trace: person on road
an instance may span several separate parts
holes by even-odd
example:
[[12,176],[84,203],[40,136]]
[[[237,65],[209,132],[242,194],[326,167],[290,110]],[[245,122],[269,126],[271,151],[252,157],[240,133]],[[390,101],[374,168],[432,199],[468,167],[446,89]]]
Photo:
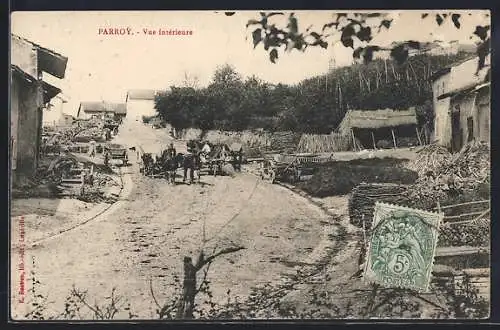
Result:
[[177,155],[176,150],[173,144],[174,143],[170,143],[170,144],[166,151],[167,155],[170,159],[175,157]]
[[204,155],[209,155],[211,151],[210,145],[209,144],[207,140],[204,144],[203,148],[202,149],[202,153],[206,154]]
[[95,157],[96,153],[96,142],[93,138],[89,143],[90,147],[89,145],[89,156],[93,158]]

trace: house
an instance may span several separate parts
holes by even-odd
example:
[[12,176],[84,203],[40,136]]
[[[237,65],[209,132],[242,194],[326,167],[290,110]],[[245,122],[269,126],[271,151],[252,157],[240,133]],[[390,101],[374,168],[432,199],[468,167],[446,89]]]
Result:
[[412,139],[417,143],[421,143],[421,138],[418,133],[416,112],[414,108],[406,110],[383,109],[379,110],[348,110],[342,121],[334,132],[343,136],[351,136],[355,148],[357,147],[361,149],[370,148],[376,149],[380,141],[389,141],[396,149],[401,143],[403,138]]
[[129,115],[139,120],[142,116],[152,116],[156,115],[155,104],[155,97],[158,93],[156,90],[138,89],[135,90],[128,90],[126,97],[126,101],[127,111]]
[[127,111],[126,104],[122,103],[115,103],[102,101],[100,102],[81,102],[77,114],[77,118],[82,119],[86,119],[94,117],[102,118],[107,117],[112,117],[117,120],[120,120],[127,115]]
[[43,115],[43,109],[47,108],[49,103],[61,90],[43,80],[43,71],[59,79],[64,78],[68,59],[60,54],[15,35],[11,35],[11,89],[10,98],[11,130],[10,151],[12,172],[11,177],[14,186],[22,178],[29,178],[33,176],[38,165],[42,131]]
[[58,126],[66,127],[71,126],[74,124],[75,120],[75,118],[71,115],[63,113],[58,122],[57,123]]
[[52,99],[48,105],[43,117],[43,126],[56,126],[60,125],[60,122],[65,122],[65,118],[64,110],[65,106],[68,102],[67,98],[61,94],[59,94]]
[[454,152],[460,150],[464,144],[473,140],[479,140],[489,143],[490,131],[490,79],[489,75],[490,65],[490,55],[485,58],[485,67],[478,71],[478,57],[474,56],[448,67],[442,69],[435,73],[431,78],[433,93],[433,105],[435,117],[433,138],[438,144],[446,147]]
[[[430,42],[421,42],[418,49],[408,48],[408,56],[411,57],[424,54],[432,56],[456,55],[459,53],[464,53],[473,54],[477,51],[475,45],[471,44],[462,44],[455,40],[448,42],[444,42],[437,40]],[[374,59],[391,60],[390,51],[380,51],[374,53]],[[388,49],[392,49],[400,44],[400,42],[393,42],[389,45]]]

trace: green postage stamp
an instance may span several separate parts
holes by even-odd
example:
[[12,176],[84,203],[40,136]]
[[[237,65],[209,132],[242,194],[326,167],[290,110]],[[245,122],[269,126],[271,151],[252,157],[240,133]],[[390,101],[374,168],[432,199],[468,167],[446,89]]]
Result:
[[376,203],[375,207],[373,223],[364,275],[366,281],[377,283],[386,287],[396,287],[412,289],[423,293],[428,290],[438,236],[438,229],[444,215],[400,206],[381,203]]

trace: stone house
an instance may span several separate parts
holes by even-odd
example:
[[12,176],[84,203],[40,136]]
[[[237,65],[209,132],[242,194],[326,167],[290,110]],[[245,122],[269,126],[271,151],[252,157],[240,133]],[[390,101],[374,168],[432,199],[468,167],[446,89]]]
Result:
[[444,146],[455,152],[460,150],[465,143],[475,140],[485,141],[489,143],[490,133],[490,79],[489,75],[490,65],[490,56],[486,58],[485,67],[478,71],[478,57],[474,56],[454,65],[440,70],[431,77],[433,93],[433,105],[435,117],[434,124],[434,141],[440,145]]
[[35,173],[38,165],[42,131],[43,111],[48,105],[51,99],[61,92],[60,89],[44,81],[42,71],[60,79],[64,78],[68,59],[60,54],[15,35],[11,35],[10,114],[10,145],[11,179],[14,185],[22,178],[31,178]]

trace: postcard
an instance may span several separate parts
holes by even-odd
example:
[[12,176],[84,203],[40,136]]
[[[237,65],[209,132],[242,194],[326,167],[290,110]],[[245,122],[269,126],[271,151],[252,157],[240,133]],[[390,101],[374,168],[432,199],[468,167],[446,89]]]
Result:
[[10,308],[11,321],[77,321],[202,320],[487,319],[490,315],[490,145],[491,19],[489,10],[449,10],[167,11],[129,11],[13,12],[11,16],[10,59]]

